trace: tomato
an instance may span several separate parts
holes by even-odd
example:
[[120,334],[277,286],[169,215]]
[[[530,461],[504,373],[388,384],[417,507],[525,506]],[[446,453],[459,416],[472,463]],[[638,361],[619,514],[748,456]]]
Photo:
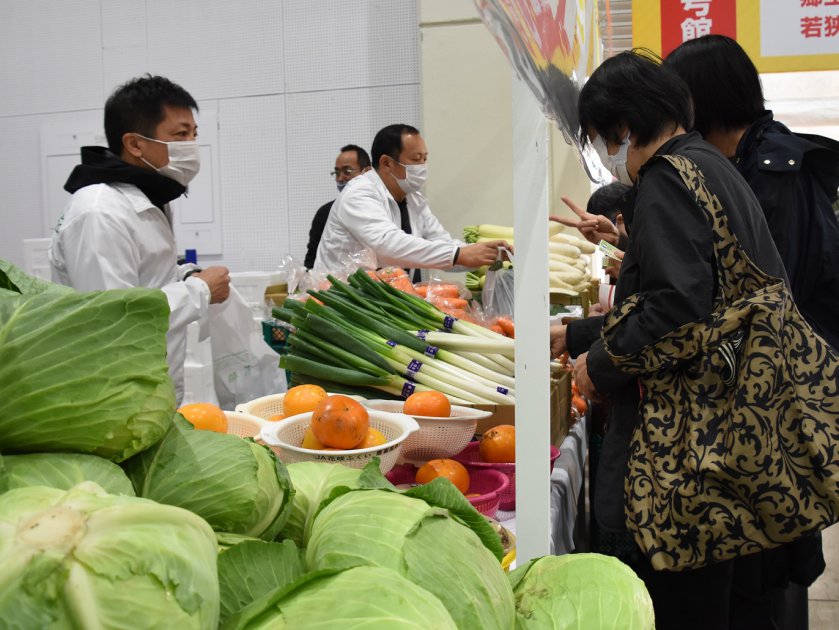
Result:
[[177,411],[197,429],[213,431],[223,433],[227,432],[228,424],[227,419],[224,413],[218,406],[208,403],[194,403],[182,406]]
[[315,437],[325,446],[340,449],[354,449],[366,438],[369,427],[369,416],[365,407],[348,396],[340,395],[333,395],[326,398],[317,405],[312,415],[311,427]]
[[322,387],[310,384],[305,384],[290,388],[283,398],[283,412],[284,416],[290,416],[313,411],[320,402],[327,398],[328,394]]
[[443,393],[435,391],[424,391],[417,392],[408,397],[403,408],[403,413],[416,416],[439,417],[450,417],[451,413],[451,405],[449,400]]
[[457,461],[449,459],[436,459],[426,463],[417,471],[416,478],[416,484],[426,484],[439,477],[447,478],[460,492],[464,494],[468,491],[470,483],[470,478],[467,469]]
[[498,425],[483,434],[479,446],[480,457],[482,461],[490,463],[515,463],[515,427],[512,425]]

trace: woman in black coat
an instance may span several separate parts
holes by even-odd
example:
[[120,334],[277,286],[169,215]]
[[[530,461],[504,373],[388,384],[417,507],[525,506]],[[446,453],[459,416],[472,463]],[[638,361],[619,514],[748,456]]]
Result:
[[[794,134],[767,110],[757,69],[736,40],[720,35],[710,35],[686,42],[670,53],[663,64],[681,77],[690,89],[695,109],[695,129],[733,163],[758,198],[775,244],[783,261],[797,307],[811,326],[835,348],[839,348],[839,223],[833,210],[839,184],[839,143],[826,138]],[[771,598],[780,628],[807,628],[807,588],[825,568],[820,536],[814,535],[769,551],[744,558],[735,564],[735,585],[745,581],[738,594],[744,598],[765,598],[770,588],[785,589]],[[800,587],[787,587],[790,581]]]
[[[711,314],[717,289],[711,224],[691,191],[687,189],[678,171],[663,156],[684,156],[693,161],[704,175],[708,189],[721,201],[731,229],[752,261],[770,276],[786,277],[757,199],[730,162],[692,130],[692,103],[686,84],[651,57],[628,51],[603,62],[584,86],[578,103],[583,143],[590,142],[605,165],[619,181],[633,186],[623,216],[630,238],[616,289],[616,303],[638,293],[644,295],[643,308],[637,309],[610,333],[610,351],[617,355],[631,355],[685,324],[701,320]],[[592,318],[552,329],[552,351],[566,349],[577,358],[575,376],[581,391],[591,397],[608,397],[612,410],[597,473],[594,510],[601,530],[615,533],[625,532],[628,515],[623,504],[631,435],[640,421],[638,378],[615,367],[600,337],[601,319]],[[657,628],[728,628],[733,565],[732,560],[682,572],[654,571],[640,550],[626,559],[645,582],[654,601]]]

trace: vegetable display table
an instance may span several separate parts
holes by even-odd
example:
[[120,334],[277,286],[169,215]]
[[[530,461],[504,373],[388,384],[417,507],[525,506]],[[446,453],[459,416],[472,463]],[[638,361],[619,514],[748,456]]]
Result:
[[[551,527],[550,546],[552,555],[560,555],[570,553],[576,549],[579,542],[579,536],[584,534],[585,520],[585,464],[588,446],[587,417],[584,417],[573,426],[560,446],[560,457],[556,460],[551,477],[551,498],[550,513]],[[516,530],[516,513],[512,511],[499,511],[496,517],[503,526],[515,534]]]

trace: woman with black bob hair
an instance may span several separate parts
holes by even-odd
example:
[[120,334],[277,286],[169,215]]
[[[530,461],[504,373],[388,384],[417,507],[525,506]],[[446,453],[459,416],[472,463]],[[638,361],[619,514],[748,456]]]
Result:
[[[712,313],[717,287],[712,227],[709,218],[669,157],[687,158],[700,169],[709,190],[719,199],[729,224],[746,253],[765,273],[784,278],[784,271],[756,198],[730,162],[692,130],[693,116],[690,94],[684,82],[660,64],[660,60],[648,51],[623,52],[603,62],[583,87],[578,104],[582,143],[591,143],[604,164],[619,181],[632,186],[623,212],[629,239],[616,289],[615,304],[639,293],[644,301],[608,331],[608,353],[601,334],[593,334],[589,319],[552,329],[552,349],[562,349],[562,337],[570,354],[577,358],[574,375],[581,390],[590,397],[607,397],[612,407],[596,477],[593,510],[600,530],[613,538],[625,536],[627,552],[615,553],[643,578],[654,602],[657,628],[698,628],[728,629],[733,560],[684,571],[655,571],[625,527],[637,517],[625,509],[624,486],[627,481],[630,443],[634,429],[645,420],[640,416],[638,374],[625,372],[610,358],[614,355],[632,355],[688,322],[702,321]],[[761,610],[756,610],[758,628],[760,623]]]

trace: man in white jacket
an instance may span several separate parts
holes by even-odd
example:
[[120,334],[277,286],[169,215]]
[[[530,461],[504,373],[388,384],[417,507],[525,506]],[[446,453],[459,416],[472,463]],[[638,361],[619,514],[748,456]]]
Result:
[[408,125],[397,124],[387,126],[377,133],[372,146],[373,170],[352,179],[334,203],[317,252],[315,270],[335,271],[341,269],[353,255],[366,250],[374,255],[377,267],[393,265],[416,271],[423,268],[448,269],[453,267],[476,268],[496,260],[499,246],[507,246],[503,240],[467,245],[452,238],[432,213],[425,198],[419,191],[426,179],[428,150],[417,128]]
[[168,203],[183,194],[200,167],[193,110],[197,110],[197,103],[184,89],[162,77],[146,76],[131,81],[115,90],[105,105],[105,130],[109,147],[82,147],[82,163],[73,170],[65,186],[72,197],[56,227],[49,253],[53,280],[82,291],[137,287],[160,288],[167,296],[170,308],[170,326],[167,335],[167,357],[178,400],[183,397],[183,376],[187,324],[204,319],[210,303],[222,302],[229,296],[229,274],[225,267],[209,267],[203,271],[194,265],[179,266]]

